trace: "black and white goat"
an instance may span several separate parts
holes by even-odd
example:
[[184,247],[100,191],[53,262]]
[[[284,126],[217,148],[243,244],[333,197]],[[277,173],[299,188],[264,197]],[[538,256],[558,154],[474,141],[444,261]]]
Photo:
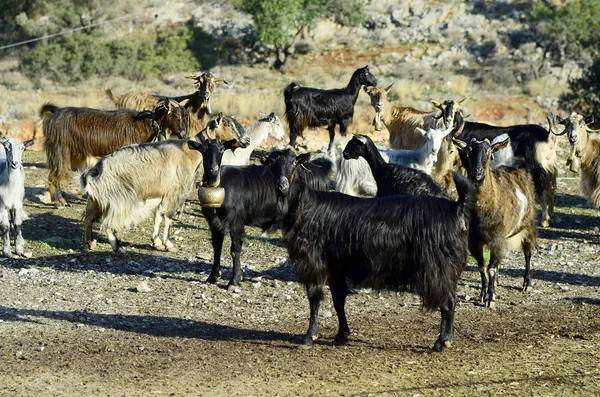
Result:
[[365,159],[369,165],[377,185],[377,197],[406,194],[413,195],[427,195],[441,197],[447,197],[446,193],[442,187],[434,181],[432,177],[421,171],[416,169],[410,168],[397,164],[387,164],[376,146],[371,139],[365,135],[355,135],[348,143],[343,153],[344,159],[357,159],[361,157]]
[[[481,141],[474,138],[468,143],[455,139],[454,143],[467,157],[468,164],[467,173],[476,190],[476,199],[475,212],[471,222],[470,251],[477,261],[482,282],[480,300],[490,307],[495,306],[495,289],[497,282],[499,266],[507,249],[521,249],[525,257],[525,270],[522,290],[527,291],[531,285],[530,264],[532,251],[537,245],[536,213],[535,204],[535,189],[531,176],[527,170],[523,168],[499,167],[493,170],[490,167],[490,160],[494,153],[508,145],[509,139],[492,143],[486,139]],[[486,245],[490,251],[489,265],[485,264],[483,252]]]
[[458,202],[447,199],[423,196],[398,196],[368,199],[354,197],[335,192],[322,192],[313,190],[302,180],[294,177],[294,170],[301,168],[308,158],[307,153],[294,158],[293,154],[274,151],[267,161],[280,163],[277,187],[280,204],[284,212],[284,232],[290,258],[297,272],[300,282],[305,285],[310,305],[310,324],[303,343],[309,347],[317,337],[319,307],[324,294],[325,283],[329,285],[340,326],[334,341],[339,344],[347,343],[350,332],[345,313],[345,300],[348,293],[347,278],[357,285],[363,284],[377,288],[386,287],[414,292],[421,297],[423,308],[429,310],[441,308],[441,323],[440,334],[432,349],[442,352],[452,338],[457,282],[467,262],[467,244],[471,197],[467,180],[457,173],[456,182],[460,198]]
[[[548,130],[538,125],[532,124],[526,124],[504,127],[494,126],[482,123],[465,121],[463,131],[454,137],[464,142],[470,142],[474,137],[479,141],[486,139],[490,142],[500,135],[507,134],[510,138],[510,142],[515,157],[522,159],[523,164],[532,175],[536,193],[540,201],[542,209],[541,225],[545,227],[549,226],[554,212],[554,196],[556,188],[557,171],[556,166],[556,139],[554,134],[550,134]],[[465,152],[460,152],[461,161],[464,168],[467,169],[469,165]],[[461,113],[456,114],[455,123],[461,122],[462,118]]]
[[328,150],[332,147],[335,134],[335,126],[339,123],[341,136],[345,136],[347,128],[353,118],[354,108],[361,86],[377,86],[377,79],[372,75],[367,66],[355,70],[347,86],[343,88],[326,90],[308,87],[301,87],[295,82],[290,83],[284,90],[284,97],[286,109],[286,118],[289,124],[290,138],[290,145],[295,148],[297,136],[302,134],[305,128],[327,126],[330,138]]
[[[211,141],[203,155],[204,170],[203,185],[210,187],[219,186],[225,189],[225,198],[220,208],[211,208],[203,207],[202,211],[211,231],[211,240],[213,248],[213,266],[207,282],[214,283],[221,274],[220,261],[225,234],[229,231],[231,239],[231,251],[233,266],[233,270],[229,285],[239,285],[242,280],[241,257],[245,226],[255,226],[267,230],[279,229],[283,214],[277,206],[276,189],[277,181],[274,176],[274,165],[220,166],[222,156],[224,150],[223,146]],[[319,190],[327,190],[333,165],[328,159],[321,157],[306,165],[308,171],[299,173],[302,180],[306,179],[311,186]],[[293,154],[293,149],[287,148],[288,152]]]

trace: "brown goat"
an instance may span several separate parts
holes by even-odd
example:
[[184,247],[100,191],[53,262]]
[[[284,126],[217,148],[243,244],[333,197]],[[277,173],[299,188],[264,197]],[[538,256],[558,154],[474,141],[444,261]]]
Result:
[[[509,144],[508,138],[498,142],[473,138],[468,144],[458,139],[453,139],[456,146],[467,155],[469,164],[468,175],[476,191],[475,216],[471,219],[469,249],[477,261],[482,282],[480,300],[490,307],[495,306],[495,289],[498,277],[498,268],[503,257],[505,250],[521,248],[525,258],[525,272],[522,290],[527,291],[531,285],[530,268],[531,254],[537,243],[535,196],[535,189],[532,177],[526,169],[520,168],[499,167],[494,170],[490,169],[490,160],[493,154]],[[485,264],[483,252],[485,245],[490,249],[489,265]]]
[[[393,106],[388,100],[387,95],[393,84],[386,88],[370,87],[364,88],[370,97],[372,106],[376,112],[373,122],[376,131],[381,131],[384,123],[389,132],[389,144],[391,149],[400,149],[417,150],[425,144],[425,137],[415,129],[445,129],[442,123],[447,127],[453,126],[456,113],[460,111],[467,99],[466,97],[457,104],[453,101],[446,101],[442,104],[432,101],[437,110],[427,112],[408,107]],[[444,141],[438,153],[438,157],[434,165],[432,176],[439,182],[446,182],[445,178],[450,175],[449,172],[460,160],[450,137]]]
[[572,172],[577,172],[581,171],[581,188],[584,194],[595,208],[600,209],[600,140],[591,138],[590,139],[589,132],[599,132],[588,127],[588,123],[591,123],[593,119],[586,119],[581,115],[573,112],[569,117],[564,119],[559,116],[555,117],[559,123],[565,126],[565,130],[561,133],[555,133],[552,129],[552,121],[550,130],[557,135],[567,134],[571,147],[571,152],[566,164]]
[[52,199],[57,206],[67,205],[60,188],[60,182],[67,177],[70,170],[79,170],[92,166],[102,157],[124,146],[146,142],[151,140],[167,128],[180,138],[188,138],[187,113],[177,102],[166,99],[159,102],[152,111],[139,112],[125,109],[112,111],[104,111],[96,109],[77,107],[68,107],[60,108],[52,104],[44,104],[41,109],[44,138],[43,146],[47,157],[49,169],[48,188]]
[[[205,72],[201,74],[193,76],[186,76],[186,78],[194,80],[198,90],[191,94],[170,98],[182,103],[188,112],[191,131],[195,133],[203,129],[205,124],[205,118],[212,114],[212,110],[210,100],[217,83],[221,82],[228,84],[224,79],[216,76],[209,72]],[[125,108],[134,109],[139,111],[152,109],[158,101],[167,98],[161,95],[145,93],[138,91],[131,91],[122,95],[114,95],[109,87],[105,92],[111,100],[120,109]]]

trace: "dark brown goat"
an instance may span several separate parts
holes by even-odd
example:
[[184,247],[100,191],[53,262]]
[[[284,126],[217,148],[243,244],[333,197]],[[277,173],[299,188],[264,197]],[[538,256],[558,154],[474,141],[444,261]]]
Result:
[[[535,187],[530,173],[524,168],[499,167],[493,170],[489,166],[492,155],[509,144],[508,136],[505,140],[498,142],[473,138],[468,144],[458,139],[454,139],[455,145],[466,154],[469,164],[468,170],[469,177],[476,190],[475,216],[471,219],[469,245],[470,252],[477,260],[482,282],[480,298],[489,307],[495,307],[495,289],[498,277],[498,269],[506,249],[521,249],[525,257],[525,269],[523,291],[527,291],[531,285],[530,264],[532,250],[537,246],[536,212],[535,203]],[[485,245],[490,249],[489,265],[485,264],[483,252]]]
[[[197,90],[193,94],[170,98],[183,104],[188,113],[190,121],[190,129],[195,133],[203,129],[206,122],[206,117],[212,114],[210,100],[213,92],[217,84],[222,82],[228,84],[223,78],[217,77],[208,71],[201,74],[193,76],[185,76],[196,81]],[[158,101],[167,98],[164,96],[136,91],[131,91],[125,94],[119,96],[112,93],[111,89],[106,89],[106,93],[119,109],[127,108],[140,111],[152,109]]]
[[124,146],[149,141],[167,128],[174,134],[181,138],[188,137],[187,114],[177,102],[166,99],[157,104],[152,111],[139,112],[131,110],[104,111],[96,109],[77,107],[67,107],[61,108],[49,103],[43,105],[40,112],[43,124],[44,141],[43,145],[48,161],[49,170],[48,187],[52,200],[59,206],[67,204],[60,191],[60,181],[66,178],[70,170],[79,170],[92,166],[102,157]]

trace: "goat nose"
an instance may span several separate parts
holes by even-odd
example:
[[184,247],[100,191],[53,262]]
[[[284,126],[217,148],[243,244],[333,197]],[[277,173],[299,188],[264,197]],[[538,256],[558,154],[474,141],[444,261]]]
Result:
[[219,171],[219,167],[217,166],[212,166],[211,168],[211,172],[216,173]]

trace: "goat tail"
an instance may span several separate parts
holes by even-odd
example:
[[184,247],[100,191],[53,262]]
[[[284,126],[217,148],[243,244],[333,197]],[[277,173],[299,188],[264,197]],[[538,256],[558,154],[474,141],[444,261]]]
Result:
[[285,102],[287,102],[291,99],[293,92],[300,88],[299,84],[295,83],[297,82],[291,82],[284,90],[284,98]]
[[59,107],[53,104],[49,103],[45,103],[41,108],[40,112],[40,116],[43,120],[44,119],[48,116],[56,113],[59,109]]
[[108,97],[114,104],[118,106],[118,100],[113,93],[111,88],[107,88],[105,91],[105,92]]

